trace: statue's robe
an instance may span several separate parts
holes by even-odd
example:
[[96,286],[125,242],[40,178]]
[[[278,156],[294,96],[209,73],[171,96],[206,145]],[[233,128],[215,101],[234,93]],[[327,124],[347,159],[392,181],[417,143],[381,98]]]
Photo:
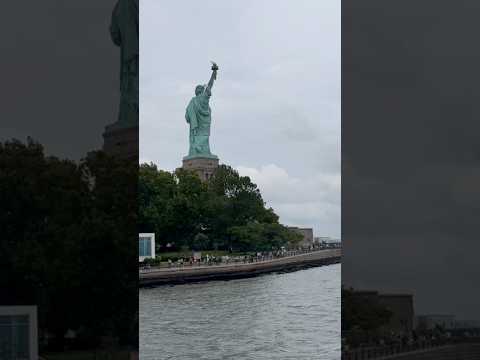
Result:
[[209,141],[211,121],[211,109],[209,105],[209,101],[211,94],[210,90],[207,88],[203,93],[192,98],[187,107],[185,116],[186,120],[190,125],[190,145],[189,156],[212,155],[210,151]]
[[139,62],[139,0],[118,0],[112,14],[110,30],[112,40],[121,50],[120,85],[121,97],[118,123],[125,125],[138,125],[138,112],[139,76],[138,72]]

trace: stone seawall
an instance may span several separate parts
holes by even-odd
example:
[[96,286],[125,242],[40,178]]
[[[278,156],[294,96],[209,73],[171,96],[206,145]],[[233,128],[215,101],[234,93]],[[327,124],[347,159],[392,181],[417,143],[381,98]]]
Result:
[[458,343],[454,344],[440,346],[423,350],[412,351],[384,356],[377,356],[373,353],[362,351],[357,351],[352,353],[342,354],[342,360],[475,360],[480,359],[480,343]]
[[473,360],[480,359],[480,344],[458,344],[456,345],[448,345],[434,349],[424,351],[420,351],[383,357],[382,357],[377,360]]
[[313,267],[333,264],[341,262],[341,249],[329,249],[293,256],[275,259],[274,260],[242,264],[233,264],[213,266],[188,267],[172,269],[161,269],[147,272],[139,274],[139,282],[140,286],[164,285],[213,280],[224,280],[257,276],[263,274],[275,272],[288,272]]

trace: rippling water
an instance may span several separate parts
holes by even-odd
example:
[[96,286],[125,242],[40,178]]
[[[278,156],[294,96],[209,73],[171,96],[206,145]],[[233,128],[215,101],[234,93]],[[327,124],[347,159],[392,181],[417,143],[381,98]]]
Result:
[[228,281],[219,281],[164,287],[140,289],[140,360],[178,359],[282,359],[318,359],[327,360],[340,359],[340,281],[341,266],[339,264],[283,274],[272,274],[254,278]]

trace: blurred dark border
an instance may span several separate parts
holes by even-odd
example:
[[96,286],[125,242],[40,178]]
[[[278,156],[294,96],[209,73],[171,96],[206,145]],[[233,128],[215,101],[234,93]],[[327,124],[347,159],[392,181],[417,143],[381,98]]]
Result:
[[[435,337],[478,335],[480,326],[480,310],[478,306],[480,295],[478,257],[480,246],[478,241],[480,210],[480,104],[478,96],[480,48],[478,44],[478,20],[480,16],[480,4],[476,1],[421,1],[343,0],[342,5],[342,238],[343,242],[342,279],[346,301],[343,307],[343,338],[351,346],[371,346],[393,341],[398,344],[419,339],[421,330],[431,339],[435,328],[441,332]],[[386,311],[392,313],[384,319]]]
[[[68,359],[73,353],[104,358],[127,359],[138,350],[138,275],[136,238],[138,165],[138,128],[132,130],[128,142],[134,153],[127,157],[103,151],[105,127],[118,119],[120,98],[120,49],[112,42],[110,31],[112,12],[118,0],[100,0],[64,1],[56,0],[34,1],[20,0],[3,4],[0,14],[0,228],[0,307],[23,305],[32,305],[37,307],[40,356],[46,359]],[[8,331],[2,333],[0,356],[11,356],[9,346]]]

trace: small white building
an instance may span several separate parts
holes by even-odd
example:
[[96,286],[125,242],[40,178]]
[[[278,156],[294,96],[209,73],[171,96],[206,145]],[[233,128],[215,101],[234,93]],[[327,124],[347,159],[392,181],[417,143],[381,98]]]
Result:
[[140,233],[139,236],[139,262],[143,262],[145,259],[150,258],[155,258],[155,234],[153,233]]
[[19,359],[38,360],[38,337],[37,310],[37,306],[0,306],[0,359]]

